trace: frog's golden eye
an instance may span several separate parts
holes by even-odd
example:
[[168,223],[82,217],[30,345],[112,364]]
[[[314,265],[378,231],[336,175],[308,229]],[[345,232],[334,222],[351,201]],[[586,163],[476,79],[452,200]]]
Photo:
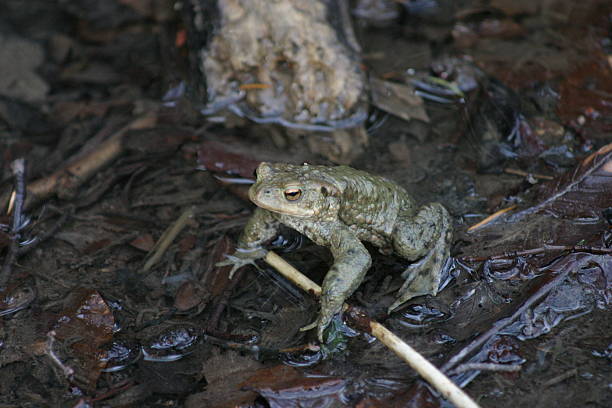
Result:
[[289,201],[294,201],[298,200],[301,196],[302,194],[302,190],[297,188],[287,188],[284,192],[284,194],[285,198]]

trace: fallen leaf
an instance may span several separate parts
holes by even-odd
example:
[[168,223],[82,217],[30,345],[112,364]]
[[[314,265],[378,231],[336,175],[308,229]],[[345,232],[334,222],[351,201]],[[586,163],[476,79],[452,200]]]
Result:
[[265,398],[272,408],[311,406],[325,406],[342,401],[341,393],[345,385],[345,380],[339,377],[319,376],[308,376],[300,370],[284,365],[279,365],[268,368],[259,369],[241,385],[248,390],[254,390]]
[[412,119],[417,119],[429,123],[429,118],[425,109],[422,98],[416,94],[414,88],[409,84],[396,83],[371,77],[370,81],[372,104],[378,108],[408,121]]
[[[495,221],[483,226],[467,236],[469,244],[463,248],[464,253],[477,255],[483,257],[502,254],[506,252],[540,248],[544,245],[577,245],[581,243],[587,245],[599,245],[602,235],[608,227],[604,211],[612,205],[612,144],[609,144],[586,158],[572,170],[552,180],[543,183],[530,191],[523,200],[531,204],[516,212],[509,212],[499,217]],[[556,253],[551,253],[546,258],[550,260]]]
[[148,252],[152,250],[155,245],[155,242],[151,234],[144,234],[137,237],[129,243],[133,247],[143,251]]
[[56,333],[55,338],[59,341],[65,341],[70,355],[71,368],[75,370],[75,378],[86,380],[84,386],[91,390],[95,389],[98,377],[106,364],[100,360],[102,353],[101,346],[108,342],[112,339],[115,320],[111,310],[98,291],[80,288],[70,293],[65,303],[66,306],[60,314],[53,329]]
[[534,212],[544,212],[558,217],[585,218],[598,219],[603,218],[602,211],[612,205],[612,144],[608,144],[586,158],[574,169],[549,182],[543,183],[539,189],[538,194],[542,199],[537,205],[527,208],[512,216],[512,220]]
[[198,150],[198,163],[201,168],[215,172],[223,173],[227,175],[239,176],[247,178],[252,178],[257,167],[261,161],[253,159],[242,154],[235,153],[228,151],[226,146],[220,142],[210,141],[204,141]]

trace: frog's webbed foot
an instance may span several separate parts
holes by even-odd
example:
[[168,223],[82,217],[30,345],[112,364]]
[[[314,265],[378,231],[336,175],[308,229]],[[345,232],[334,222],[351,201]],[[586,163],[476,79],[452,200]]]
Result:
[[237,270],[248,265],[253,265],[257,267],[254,261],[266,257],[267,251],[261,247],[251,248],[242,248],[238,247],[233,255],[226,254],[225,256],[226,260],[215,263],[215,266],[220,267],[227,266],[231,266],[232,268],[229,273],[229,278],[231,279]]
[[398,292],[397,300],[389,307],[389,313],[411,298],[427,294],[436,295],[441,280],[443,267],[450,254],[450,247],[452,236],[451,218],[446,209],[438,203],[433,203],[422,208],[417,215],[412,223],[402,223],[396,233],[394,245],[399,254],[408,259],[419,259],[411,265],[401,274],[405,280]]

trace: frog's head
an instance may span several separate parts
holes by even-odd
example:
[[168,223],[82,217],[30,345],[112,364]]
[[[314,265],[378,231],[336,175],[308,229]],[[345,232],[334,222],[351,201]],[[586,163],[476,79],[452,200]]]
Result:
[[270,163],[262,162],[257,169],[257,182],[249,189],[249,199],[258,206],[273,212],[304,218],[324,218],[336,212],[340,190],[329,177],[319,171],[317,166],[304,165],[300,166],[278,163]]

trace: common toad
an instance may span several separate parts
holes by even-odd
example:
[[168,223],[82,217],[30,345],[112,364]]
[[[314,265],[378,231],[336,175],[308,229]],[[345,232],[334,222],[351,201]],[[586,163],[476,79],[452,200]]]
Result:
[[320,315],[312,327],[317,326],[319,339],[335,314],[340,312],[344,302],[360,284],[371,265],[371,256],[361,241],[370,242],[384,253],[394,252],[413,263],[401,274],[405,281],[389,311],[394,309],[409,299],[419,295],[436,294],[441,280],[441,271],[448,256],[452,234],[451,219],[446,209],[439,202],[418,207],[405,189],[384,178],[345,166],[332,167],[309,165],[297,165],[263,162],[257,169],[257,182],[249,189],[249,197],[258,206],[239,239],[236,252],[219,264],[232,265],[230,278],[238,268],[266,255],[262,245],[278,233],[279,224],[284,224],[305,235],[317,244],[329,247],[335,261],[323,281]]

